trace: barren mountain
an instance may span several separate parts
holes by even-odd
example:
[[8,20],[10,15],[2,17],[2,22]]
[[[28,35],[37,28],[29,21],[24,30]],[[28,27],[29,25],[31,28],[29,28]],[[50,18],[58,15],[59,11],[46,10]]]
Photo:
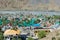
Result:
[[0,0],[0,10],[19,10],[27,4],[28,0]]
[[44,10],[48,11],[46,10],[52,11],[50,10],[56,11],[60,11],[60,5],[59,7],[60,2],[57,2],[60,0],[55,1],[57,0],[53,1],[55,0],[0,0],[0,10],[33,10],[46,11]]

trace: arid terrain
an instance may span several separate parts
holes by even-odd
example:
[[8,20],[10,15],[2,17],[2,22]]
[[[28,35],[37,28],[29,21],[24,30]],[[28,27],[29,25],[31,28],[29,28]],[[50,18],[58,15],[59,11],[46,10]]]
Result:
[[[54,0],[49,0],[51,1],[45,0],[46,1],[42,0],[44,1],[40,0],[0,0],[0,10],[35,10],[44,11],[48,11],[46,10],[51,11],[60,11],[60,6],[55,3]],[[60,4],[60,3],[59,2],[59,4]]]
[[42,40],[52,40],[53,37],[57,38],[55,39],[58,40],[59,37],[60,39],[60,28],[58,31],[57,29],[47,35],[45,38],[39,39]]

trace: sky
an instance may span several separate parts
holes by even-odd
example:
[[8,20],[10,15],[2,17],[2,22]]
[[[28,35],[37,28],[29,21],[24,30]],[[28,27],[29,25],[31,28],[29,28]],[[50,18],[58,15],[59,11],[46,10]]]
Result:
[[29,0],[29,4],[34,5],[36,5],[40,3],[47,4],[51,2],[49,1],[54,1],[55,4],[60,5],[60,0]]
[[36,5],[40,3],[46,4],[50,1],[48,0],[29,0],[29,4]]

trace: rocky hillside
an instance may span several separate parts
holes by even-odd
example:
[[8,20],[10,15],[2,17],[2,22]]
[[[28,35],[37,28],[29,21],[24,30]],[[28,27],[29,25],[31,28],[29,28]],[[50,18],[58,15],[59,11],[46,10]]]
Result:
[[45,0],[46,1],[38,0],[0,0],[0,10],[34,10],[45,11],[49,10],[50,11],[60,11],[60,6],[56,5],[52,0],[52,2]]
[[23,6],[27,4],[27,0],[0,0],[0,10],[19,10],[23,7],[25,7]]

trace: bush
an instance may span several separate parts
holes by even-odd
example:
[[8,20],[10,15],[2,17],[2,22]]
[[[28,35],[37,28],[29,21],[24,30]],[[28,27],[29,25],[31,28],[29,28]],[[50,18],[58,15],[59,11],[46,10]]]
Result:
[[52,37],[52,40],[56,40],[56,38],[54,37]]
[[41,31],[39,32],[38,33],[38,37],[41,38],[46,37],[46,32],[45,31]]
[[59,36],[60,34],[60,33],[57,32],[56,36]]
[[58,40],[60,40],[60,37],[58,37]]
[[[11,39],[14,40],[16,40],[16,38]],[[21,38],[18,38],[18,40],[21,40]]]
[[35,40],[33,38],[29,37],[28,40]]
[[0,40],[3,40],[3,34],[4,33],[0,32]]

